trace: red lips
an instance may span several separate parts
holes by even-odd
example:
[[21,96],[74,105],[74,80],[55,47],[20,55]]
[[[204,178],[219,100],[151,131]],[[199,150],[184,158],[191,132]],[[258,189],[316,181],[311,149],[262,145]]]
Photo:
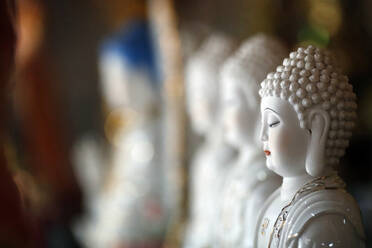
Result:
[[271,152],[268,150],[264,150],[264,153],[267,155],[265,156],[270,156]]

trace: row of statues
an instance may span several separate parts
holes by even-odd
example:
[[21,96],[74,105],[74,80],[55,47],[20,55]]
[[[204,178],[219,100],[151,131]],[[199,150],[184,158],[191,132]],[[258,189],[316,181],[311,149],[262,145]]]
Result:
[[[335,60],[328,51],[311,46],[301,47],[290,53],[280,40],[263,34],[256,35],[244,41],[238,46],[234,40],[222,34],[213,34],[204,41],[196,51],[186,58],[185,75],[186,107],[193,131],[204,138],[191,159],[189,188],[190,196],[189,216],[184,235],[183,248],[203,248],[324,247],[365,247],[364,233],[359,208],[352,197],[345,190],[345,184],[337,174],[337,166],[347,147],[356,116],[356,98],[351,85],[338,67]],[[168,173],[170,169],[164,159],[163,123],[161,119],[160,80],[149,25],[143,21],[129,23],[122,31],[104,41],[101,49],[99,66],[107,114],[105,126],[108,131],[106,135],[112,147],[109,161],[101,161],[111,166],[106,174],[97,162],[94,168],[77,168],[86,184],[87,194],[88,217],[79,223],[76,233],[86,247],[161,247],[169,224],[169,219],[175,205]],[[85,180],[83,175],[89,171],[94,174],[94,180]]]
[[[356,96],[350,83],[329,51],[312,46],[300,47],[290,53],[280,40],[263,34],[254,36],[237,45],[231,38],[221,34],[213,34],[187,60],[185,72],[188,113],[193,131],[204,138],[191,160],[190,173],[190,211],[183,244],[184,248],[276,248],[365,247],[365,236],[359,208],[352,196],[347,192],[345,182],[338,176],[337,167],[349,144],[356,118]],[[112,146],[108,162],[103,160],[91,139],[80,145],[76,172],[86,197],[88,217],[78,222],[76,234],[84,247],[100,248],[107,247],[162,247],[174,206],[167,165],[164,160],[163,125],[161,118],[160,81],[149,25],[146,21],[134,21],[113,36],[104,41],[101,49],[99,66],[106,107],[106,135]],[[4,157],[0,153],[2,196],[8,202],[1,207],[0,243],[4,246],[25,247],[28,226],[22,218],[21,203],[18,199],[8,197],[17,195],[15,186],[8,171]],[[4,1],[0,9],[4,12],[3,29],[6,39],[3,47],[8,51],[0,68],[3,84],[0,91],[3,103],[14,51],[15,34],[12,19],[14,7],[12,1]],[[99,166],[109,163],[109,169]],[[86,161],[87,157],[96,161]]]
[[237,48],[225,35],[212,35],[187,60],[186,75],[187,108],[194,131],[205,137],[191,163],[190,200],[190,217],[185,236],[184,247],[250,247],[254,248],[271,247],[365,247],[365,238],[359,208],[351,195],[346,192],[345,184],[337,174],[337,166],[348,145],[356,115],[356,97],[347,77],[343,75],[331,53],[313,46],[301,47],[289,54],[286,48],[278,39],[260,34],[245,41]]

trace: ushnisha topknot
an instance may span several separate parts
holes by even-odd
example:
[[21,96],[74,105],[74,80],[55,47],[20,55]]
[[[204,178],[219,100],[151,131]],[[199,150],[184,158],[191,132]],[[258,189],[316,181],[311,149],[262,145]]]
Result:
[[[222,68],[221,74],[222,84],[227,84],[232,80],[237,80],[245,85],[251,84],[255,87],[259,87],[260,82],[264,79],[268,72],[272,71],[285,57],[288,52],[287,48],[282,43],[282,42],[274,37],[263,34],[258,34],[243,42],[239,49],[235,52],[234,56],[232,56],[227,60]],[[251,90],[252,86],[246,89]],[[256,97],[259,98],[258,93]],[[254,92],[258,92],[258,89]]]
[[307,116],[308,110],[314,107],[319,107],[328,113],[331,121],[326,146],[326,151],[327,163],[334,166],[344,154],[349,142],[356,119],[356,96],[353,92],[353,88],[346,77],[336,65],[335,60],[329,51],[317,48],[310,45],[306,48],[300,47],[295,51],[290,53],[289,57],[284,59],[282,64],[276,68],[276,72],[269,73],[266,78],[261,84],[261,88],[259,93],[262,98],[269,96],[279,97],[289,102],[297,113],[300,124],[302,128],[307,128]]

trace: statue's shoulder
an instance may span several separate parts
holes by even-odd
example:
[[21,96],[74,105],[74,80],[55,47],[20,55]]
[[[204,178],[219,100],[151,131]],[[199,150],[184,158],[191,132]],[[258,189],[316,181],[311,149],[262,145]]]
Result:
[[288,218],[298,218],[294,215],[302,215],[312,217],[315,215],[324,215],[328,213],[338,212],[341,215],[349,216],[357,221],[360,216],[360,211],[358,206],[356,202],[352,196],[343,189],[327,189],[323,190],[319,190],[306,195],[300,199],[296,201],[291,210],[292,214],[289,214]]
[[344,190],[339,190],[327,189],[313,192],[303,197],[296,202],[289,211],[285,227],[283,229],[283,237],[288,237],[283,247],[287,246],[294,243],[307,241],[311,247],[317,247],[316,244],[321,241],[327,240],[330,242],[337,240],[343,244],[353,244],[353,247],[363,247],[364,234],[360,212],[359,208],[353,197]]

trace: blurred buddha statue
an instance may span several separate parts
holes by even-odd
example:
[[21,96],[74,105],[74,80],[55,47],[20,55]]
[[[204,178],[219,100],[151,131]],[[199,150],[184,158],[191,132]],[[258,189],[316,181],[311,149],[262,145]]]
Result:
[[164,235],[167,222],[167,199],[165,195],[164,172],[161,147],[162,147],[161,126],[159,109],[160,99],[160,88],[155,61],[149,25],[144,21],[132,21],[116,34],[104,42],[100,56],[100,67],[102,78],[102,88],[107,105],[108,115],[106,119],[105,128],[107,137],[113,145],[113,150],[111,156],[111,168],[105,179],[104,188],[96,200],[92,209],[93,219],[86,224],[86,232],[82,234],[88,247],[160,247]]
[[190,213],[184,243],[184,247],[208,247],[213,243],[216,224],[218,220],[216,204],[219,200],[220,194],[226,174],[234,154],[233,149],[225,144],[223,140],[222,129],[220,118],[219,96],[220,92],[219,85],[219,70],[221,65],[233,49],[233,42],[228,38],[219,34],[215,34],[205,40],[201,46],[189,59],[186,70],[186,84],[187,110],[191,120],[191,125],[194,131],[205,138],[201,145],[196,151],[191,163],[190,174]]
[[311,46],[305,48],[299,48],[284,59],[283,64],[277,67],[275,73],[269,73],[261,85],[260,94],[262,98],[261,104],[262,128],[260,135],[267,158],[266,162],[268,167],[283,178],[282,186],[271,195],[263,206],[259,215],[259,221],[256,227],[255,247],[364,247],[364,233],[359,208],[351,195],[346,192],[345,184],[337,174],[336,168],[348,145],[356,115],[356,97],[349,82],[347,77],[342,74],[329,52]]
[[259,109],[260,99],[258,92],[261,81],[265,78],[266,74],[274,69],[276,65],[280,63],[286,54],[286,48],[275,38],[261,34],[253,37],[243,42],[239,49],[225,62],[222,68],[221,81],[222,114],[225,139],[233,146],[239,150],[239,158],[233,163],[228,166],[232,168],[228,176],[221,196],[222,200],[220,208],[220,220],[216,242],[216,247],[253,247],[252,241],[254,237],[254,227],[257,217],[257,212],[267,198],[280,184],[280,178],[267,169],[261,143],[259,139],[259,132],[261,121]]
[[180,39],[181,41],[183,58],[187,64],[187,61],[194,53],[198,51],[203,42],[211,31],[211,28],[203,23],[199,22],[189,22],[182,25],[181,24],[180,31]]

